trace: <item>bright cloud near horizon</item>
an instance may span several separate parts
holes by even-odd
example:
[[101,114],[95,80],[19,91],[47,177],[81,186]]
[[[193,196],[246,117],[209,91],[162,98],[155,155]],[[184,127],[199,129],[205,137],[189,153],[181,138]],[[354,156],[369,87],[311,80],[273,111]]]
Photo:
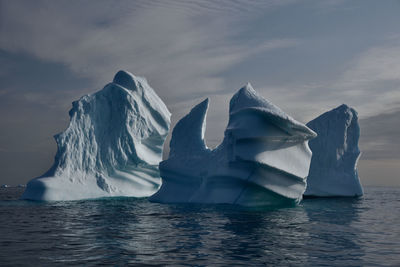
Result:
[[398,140],[400,133],[400,15],[400,1],[344,0],[326,0],[208,1],[204,0],[174,1],[116,1],[106,0],[38,1],[20,0],[8,1],[0,0],[0,162],[0,183],[16,185],[40,175],[50,167],[56,150],[52,136],[66,128],[71,102],[86,94],[100,90],[120,68],[146,78],[173,114],[173,124],[189,111],[192,106],[206,97],[210,98],[206,137],[208,146],[214,147],[221,141],[228,117],[228,101],[235,91],[248,82],[266,98],[300,121],[305,122],[343,103],[353,106],[359,113],[362,133],[360,144],[363,153],[359,165],[361,182],[365,185],[400,185],[400,146]]

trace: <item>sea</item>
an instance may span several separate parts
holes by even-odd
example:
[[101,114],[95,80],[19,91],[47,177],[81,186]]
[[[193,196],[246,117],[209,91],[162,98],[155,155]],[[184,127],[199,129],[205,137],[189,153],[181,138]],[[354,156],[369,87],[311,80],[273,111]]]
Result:
[[305,199],[298,206],[272,209],[246,209],[231,205],[211,205],[163,204],[151,203],[145,198],[114,198],[80,201],[50,202],[38,202],[18,200],[24,188],[0,188],[0,266],[204,266],[400,266],[400,187],[365,187],[365,195],[360,198],[327,198]]

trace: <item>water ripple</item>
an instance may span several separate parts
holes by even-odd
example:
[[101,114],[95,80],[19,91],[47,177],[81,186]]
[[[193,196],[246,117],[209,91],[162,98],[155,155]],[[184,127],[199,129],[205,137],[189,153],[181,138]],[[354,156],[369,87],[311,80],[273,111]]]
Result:
[[362,199],[312,199],[303,201],[299,207],[262,211],[246,210],[228,205],[164,205],[149,202],[145,199],[121,198],[84,201],[42,203],[16,200],[23,191],[19,189],[0,190],[0,261],[3,266],[12,265],[52,266],[62,265],[77,266],[111,265],[188,266],[266,265],[283,266],[360,266],[399,265],[400,229],[398,222],[400,218],[400,188],[377,188],[369,187]]

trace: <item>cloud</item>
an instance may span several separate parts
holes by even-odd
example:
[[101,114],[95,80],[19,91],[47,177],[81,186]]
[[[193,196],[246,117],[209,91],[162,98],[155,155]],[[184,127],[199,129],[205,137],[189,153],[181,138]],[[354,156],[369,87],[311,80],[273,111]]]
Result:
[[[361,118],[364,118],[397,111],[400,107],[400,39],[390,38],[383,42],[374,46],[366,48],[344,62],[342,71],[338,73],[333,73],[329,79],[299,83],[285,83],[275,86],[265,86],[262,90],[270,98],[274,100],[299,119],[304,121],[308,121],[322,113],[340,105],[340,104],[345,103],[353,107],[358,111]],[[309,44],[307,40],[302,40],[302,43]]]
[[400,159],[400,144],[398,141],[400,134],[400,109],[394,112],[376,115],[374,116],[365,118],[360,120],[361,135],[360,140],[360,145],[362,152],[362,159]]
[[173,123],[185,114],[198,99],[215,94],[211,110],[208,135],[222,136],[223,131],[214,131],[214,125],[220,126],[214,115],[224,114],[223,121],[227,118],[225,101],[233,88],[228,88],[222,73],[251,56],[297,46],[300,41],[294,38],[272,38],[261,40],[240,37],[247,29],[243,21],[252,17],[263,16],[267,11],[294,1],[254,1],[250,3],[237,1],[168,1],[118,1],[16,1],[0,1],[0,61],[1,92],[0,105],[0,127],[6,130],[0,140],[0,145],[16,153],[0,153],[0,157],[5,159],[3,167],[18,165],[21,152],[29,159],[24,163],[26,171],[13,175],[11,170],[2,174],[22,180],[31,177],[46,165],[50,165],[54,150],[54,142],[50,136],[64,129],[68,121],[67,113],[72,101],[85,94],[101,89],[119,69],[125,69],[137,75],[145,76],[173,113]]
[[[121,68],[146,77],[166,103],[173,108],[179,103],[211,95],[231,94],[235,88],[228,84],[225,73],[249,58],[270,54],[281,49],[304,49],[319,50],[318,46],[327,45],[315,39],[297,38],[258,34],[251,37],[245,34],[254,23],[259,23],[276,9],[289,6],[297,1],[190,1],[106,1],[55,1],[1,1],[0,30],[0,49],[9,53],[25,53],[41,60],[64,65],[77,76],[91,79],[92,91],[99,89],[112,78],[112,74]],[[282,77],[276,85],[266,82],[257,86],[269,98],[275,99],[291,112],[296,111],[298,118],[307,120],[318,114],[344,102],[356,107],[362,116],[371,116],[397,107],[400,93],[398,76],[400,64],[399,56],[400,46],[394,34],[391,40],[384,40],[385,45],[377,44],[373,47],[362,47],[359,54],[351,58],[343,65],[348,68],[338,75],[334,73],[327,79],[319,81],[317,73],[313,80],[288,82]],[[347,1],[327,1],[316,5],[316,9],[322,10],[326,9],[334,15],[346,6]],[[36,89],[23,95],[29,101],[54,101]],[[267,20],[270,32],[275,30],[274,21]],[[269,64],[280,66],[282,58],[277,58]],[[79,91],[85,93],[90,92],[87,87]],[[316,19],[322,20],[325,16],[318,15]],[[311,54],[315,59],[302,59],[316,61],[316,55]],[[278,20],[277,25],[286,23]],[[316,26],[317,33],[322,30]]]
[[238,22],[246,16],[246,9],[254,11],[261,7],[269,9],[290,1],[271,1],[266,4],[263,0],[244,5],[234,2],[224,3],[189,1],[174,1],[167,5],[162,1],[151,2],[147,1],[119,1],[115,3],[108,1],[89,1],[84,5],[79,1],[44,1],[32,3],[31,1],[3,2],[1,20],[0,34],[7,37],[0,40],[0,48],[9,52],[24,52],[46,61],[62,63],[78,75],[91,78],[94,82],[94,86],[100,87],[112,78],[110,74],[122,68],[146,77],[155,88],[159,88],[159,93],[169,105],[225,89],[224,80],[219,74],[252,55],[286,47],[295,46],[298,41],[294,39],[270,39],[262,42],[234,40],[244,29]]
[[[91,79],[92,89],[85,88],[73,94],[86,93],[99,89],[112,79],[112,74],[121,69],[126,69],[138,75],[145,76],[172,110],[180,103],[213,95],[230,95],[236,89],[226,79],[225,72],[234,68],[247,59],[285,49],[303,48],[309,49],[319,44],[315,39],[264,36],[260,38],[243,37],[250,26],[249,22],[274,10],[295,3],[295,1],[254,1],[250,3],[239,1],[172,1],[167,4],[163,1],[86,1],[84,6],[81,1],[41,1],[33,3],[29,1],[3,1],[1,12],[0,34],[8,38],[0,38],[0,48],[7,52],[24,53],[45,61],[59,63],[70,69],[76,76]],[[362,116],[372,116],[397,107],[400,95],[398,75],[400,66],[400,46],[395,37],[385,41],[385,45],[361,48],[360,53],[345,63],[346,69],[336,76],[333,72],[330,79],[288,82],[283,77],[278,84],[263,83],[258,87],[267,97],[288,108],[288,112],[295,113],[298,119],[307,120],[342,103],[347,103],[357,108]],[[54,102],[61,90],[51,98],[35,89],[23,95],[29,101]],[[317,9],[338,12],[338,7],[345,7],[346,1],[332,1],[317,5]],[[277,59],[270,64],[279,64],[281,59]],[[68,101],[62,106],[69,106]]]
[[363,52],[354,60],[349,69],[345,71],[340,79],[333,86],[336,90],[337,94],[341,94],[345,98],[350,100],[359,107],[359,112],[365,116],[369,116],[392,111],[400,106],[400,41],[396,42],[388,45],[382,45],[370,48]]
[[366,186],[400,186],[399,172],[400,172],[400,159],[382,159],[364,160],[362,157],[358,164],[358,168],[359,176],[363,185]]
[[[14,55],[22,54],[33,58],[22,63],[27,66],[23,73],[29,73],[29,67],[36,77],[52,77],[56,73],[65,73],[50,80],[46,79],[37,86],[32,86],[26,76],[22,80],[26,84],[19,84],[10,89],[18,99],[50,108],[60,107],[65,113],[73,98],[99,89],[112,79],[113,73],[120,69],[125,69],[137,75],[145,76],[173,113],[173,123],[182,116],[201,98],[214,96],[211,103],[209,125],[217,125],[217,130],[213,131],[211,126],[208,135],[212,140],[221,135],[220,123],[213,123],[214,119],[224,122],[227,118],[227,100],[232,92],[239,88],[229,88],[222,73],[248,58],[274,51],[298,46],[302,41],[294,38],[269,38],[260,40],[252,38],[238,38],[248,29],[241,22],[251,17],[262,16],[267,11],[295,1],[254,1],[250,3],[234,2],[173,1],[166,5],[164,1],[87,1],[83,6],[81,1],[41,1],[34,3],[27,1],[3,2],[0,19],[0,34],[8,38],[0,38],[0,49]],[[71,72],[76,75],[75,87],[63,77],[71,77]],[[8,67],[6,75],[12,76],[21,71]],[[38,65],[44,65],[42,73],[37,73]],[[85,79],[93,81],[89,84]],[[57,87],[57,80],[61,89]]]
[[[308,1],[280,0],[230,1],[160,0],[121,1],[100,0],[76,1],[24,0],[0,1],[0,114],[0,128],[5,129],[0,141],[0,147],[17,151],[38,151],[34,144],[40,143],[43,151],[53,151],[55,142],[49,136],[62,130],[68,122],[67,112],[73,100],[102,88],[120,68],[148,78],[149,83],[166,103],[173,114],[173,123],[188,112],[191,107],[206,97],[210,97],[206,137],[208,145],[215,146],[221,140],[228,118],[228,102],[233,93],[248,81],[264,96],[301,121],[306,122],[320,114],[345,102],[357,109],[361,117],[377,122],[380,114],[396,113],[400,105],[399,84],[400,56],[400,38],[397,33],[398,12],[389,4],[371,2],[335,1]],[[389,140],[374,145],[375,138],[381,138],[378,130],[362,141],[366,151],[375,151],[377,147],[388,147]],[[32,166],[41,163],[31,156]],[[20,155],[14,152],[14,159],[17,163]]]

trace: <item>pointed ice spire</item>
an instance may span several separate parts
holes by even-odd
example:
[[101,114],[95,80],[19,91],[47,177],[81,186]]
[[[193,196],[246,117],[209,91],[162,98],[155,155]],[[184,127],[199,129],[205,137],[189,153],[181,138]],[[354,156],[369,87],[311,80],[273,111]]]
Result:
[[276,114],[282,116],[287,116],[282,110],[271,102],[261,96],[258,92],[253,89],[252,85],[248,82],[245,86],[240,89],[232,98],[230,102],[230,113],[233,113],[243,109],[250,108],[261,108],[267,110],[268,112]]
[[137,86],[135,81],[136,77],[132,74],[129,72],[122,70],[121,70],[114,76],[113,83],[114,83],[131,90],[135,90]]
[[204,137],[206,126],[206,120],[205,120],[208,108],[209,102],[208,98],[203,101],[197,105],[184,117],[177,123],[173,130],[170,145],[170,157],[178,155],[189,153],[187,152],[194,153],[206,150],[207,148],[204,141]]
[[[309,139],[317,136],[314,132],[303,124],[295,120],[271,102],[264,98],[257,92],[253,88],[250,83],[248,83],[243,87],[231,98],[229,111],[230,115],[228,129],[236,128],[238,127],[231,122],[242,121],[242,120],[231,119],[236,116],[254,113],[257,117],[262,118],[270,123],[274,124],[292,136],[300,136],[302,138]],[[241,123],[244,130],[245,129],[251,126]],[[267,122],[263,122],[264,125]]]

